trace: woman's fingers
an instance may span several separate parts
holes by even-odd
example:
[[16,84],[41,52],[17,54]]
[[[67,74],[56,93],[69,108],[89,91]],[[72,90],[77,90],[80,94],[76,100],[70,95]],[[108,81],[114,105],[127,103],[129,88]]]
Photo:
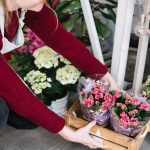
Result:
[[85,129],[89,132],[92,127],[96,124],[96,121],[95,120],[89,123],[89,124],[85,126]]

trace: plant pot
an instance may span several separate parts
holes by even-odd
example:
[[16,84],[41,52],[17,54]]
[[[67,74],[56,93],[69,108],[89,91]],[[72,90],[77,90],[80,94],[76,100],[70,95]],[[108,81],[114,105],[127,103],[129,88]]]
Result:
[[[116,113],[114,111],[112,107],[110,110],[110,123],[113,130],[119,133],[124,135],[133,137],[135,136],[142,130],[143,126],[141,127],[129,128],[125,128],[121,125],[120,120]],[[147,104],[149,104],[146,102],[146,98],[142,97],[135,97],[138,98],[142,103]],[[149,121],[149,118],[144,118],[147,120],[142,121],[141,124],[144,125]]]
[[142,129],[142,127],[134,129],[132,128],[126,128],[128,129],[123,128],[120,124],[120,122],[117,116],[114,112],[110,111],[110,123],[113,130],[121,134],[128,136],[134,136],[138,134]]
[[109,110],[102,112],[93,112],[95,113],[88,111],[90,110],[86,109],[81,103],[81,108],[83,116],[86,120],[91,121],[95,120],[97,124],[104,126],[107,126],[109,121],[110,115],[110,114]]
[[58,115],[61,116],[67,111],[68,101],[68,92],[63,98],[57,99],[53,101],[52,101],[50,106],[47,106],[47,107]]

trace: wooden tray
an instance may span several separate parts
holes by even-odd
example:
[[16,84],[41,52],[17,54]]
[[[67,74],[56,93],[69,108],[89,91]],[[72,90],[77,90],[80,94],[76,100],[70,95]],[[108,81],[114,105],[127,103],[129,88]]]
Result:
[[[140,148],[141,144],[143,141],[146,135],[149,131],[149,126],[147,123],[147,125],[143,127],[142,131],[135,137],[133,138],[123,135],[111,130],[112,129],[105,128],[101,126],[97,125],[96,125],[91,129],[90,133],[100,142],[108,148],[105,149],[110,150],[137,150]],[[89,122],[83,119],[81,111],[81,107],[78,99],[70,108],[64,116],[66,123],[66,125],[71,127],[77,129],[81,128],[88,124]]]

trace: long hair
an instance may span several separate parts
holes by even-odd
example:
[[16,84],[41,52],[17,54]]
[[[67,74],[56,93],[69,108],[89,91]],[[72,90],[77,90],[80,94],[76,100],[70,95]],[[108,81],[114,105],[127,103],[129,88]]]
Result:
[[8,31],[8,26],[10,23],[12,17],[12,13],[8,11],[5,0],[0,0],[0,4],[2,7],[4,11],[5,25],[6,30]]
[[[5,0],[0,0],[0,4],[2,7],[4,11],[5,23],[5,28],[7,32],[9,32],[8,29],[8,27],[11,21],[12,17],[12,12],[9,12],[7,8]],[[46,4],[48,8],[52,10],[56,17],[57,23],[56,21],[56,26],[53,32],[55,32],[57,30],[58,26],[58,18],[56,13],[51,7],[48,2],[46,3],[44,4]],[[18,12],[16,9],[16,13],[19,18]]]
[[53,29],[53,33],[57,30],[58,26],[59,23],[57,14],[50,4],[49,5],[49,1],[47,0],[45,3],[45,4],[54,14],[56,18],[56,26],[54,30]]

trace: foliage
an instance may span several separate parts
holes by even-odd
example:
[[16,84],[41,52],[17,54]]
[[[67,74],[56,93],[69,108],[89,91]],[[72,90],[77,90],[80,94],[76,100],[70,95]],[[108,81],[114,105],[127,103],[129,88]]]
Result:
[[140,98],[136,98],[132,96],[131,96],[124,91],[119,92],[117,91],[113,91],[112,94],[115,100],[115,102],[112,106],[112,111],[114,111],[120,121],[120,124],[125,128],[132,128],[139,127],[143,126],[143,123],[147,121],[147,117],[150,117],[150,108],[147,102],[141,101],[142,97]]
[[[77,37],[86,43],[90,43],[89,40],[87,29],[84,18],[80,2],[80,0],[73,1],[71,0],[61,0],[61,2],[58,2],[58,0],[57,1],[57,6],[55,6],[55,11],[57,12],[59,20],[63,23],[65,28],[69,31],[73,31],[74,30],[74,26],[76,22],[80,22],[80,27],[79,31],[81,34]],[[106,0],[105,3],[101,3],[96,1],[97,0],[90,0],[91,8],[94,15],[94,19],[96,27],[98,34],[99,39],[104,40],[106,36],[106,32],[108,31],[108,26],[106,22],[105,24],[94,14],[98,13],[105,18],[110,20],[114,22],[115,24],[116,13],[115,15],[114,9],[117,5],[117,2],[114,0]],[[56,0],[49,0],[50,4],[56,3]]]
[[149,100],[150,98],[150,75],[149,75],[146,81],[146,95],[148,98]]

